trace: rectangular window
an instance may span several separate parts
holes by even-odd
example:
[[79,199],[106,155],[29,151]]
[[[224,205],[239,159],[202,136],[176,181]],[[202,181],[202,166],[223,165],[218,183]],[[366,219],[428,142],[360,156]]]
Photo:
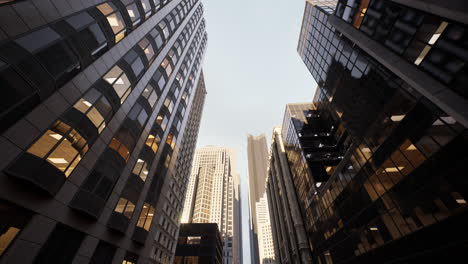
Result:
[[116,66],[115,66],[102,78],[111,85],[121,100],[120,99],[121,103],[123,103],[131,92],[131,86],[130,82],[125,74],[120,67]]
[[125,35],[126,30],[125,28],[125,24],[119,11],[117,11],[117,10],[113,4],[109,2],[110,3],[105,3],[98,6],[97,7],[98,9],[102,14],[106,16],[107,20],[107,21],[111,27],[115,37],[115,43],[119,42]]
[[53,127],[45,132],[27,151],[28,152],[40,158],[44,158],[51,164],[64,173],[67,178],[69,176],[88,149],[88,145],[86,139],[81,136],[78,132],[66,124],[57,120]]
[[153,219],[155,210],[150,204],[146,203],[145,203],[141,212],[139,219],[137,223],[137,226],[149,231],[151,223]]
[[118,202],[116,206],[114,211],[122,214],[129,219],[132,217],[135,207],[135,205],[131,202],[126,199],[121,197]]

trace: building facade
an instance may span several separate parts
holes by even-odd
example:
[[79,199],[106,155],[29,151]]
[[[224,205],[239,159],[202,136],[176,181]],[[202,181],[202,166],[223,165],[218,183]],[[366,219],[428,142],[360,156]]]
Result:
[[206,146],[196,150],[190,177],[181,220],[182,223],[216,223],[220,229],[221,236],[223,241],[223,263],[240,263],[240,245],[241,241],[240,216],[240,209],[239,176],[236,170],[236,166],[235,151],[224,147]]
[[2,213],[0,241],[0,263],[168,263],[173,260],[183,199],[206,92],[201,68],[207,40],[201,2],[194,0],[160,0],[65,1],[1,1],[0,6],[0,82],[5,92],[2,100],[0,199]]
[[189,223],[187,224],[181,224],[179,234],[174,264],[188,264],[186,263],[195,264],[222,264],[223,259],[222,255],[223,249],[223,245],[220,233],[217,224],[213,223]]
[[[432,263],[455,262],[466,258],[467,231],[464,226],[468,217],[467,197],[468,185],[463,173],[466,169],[468,138],[467,130],[468,102],[465,94],[467,49],[464,43],[468,30],[466,16],[458,16],[466,8],[461,1],[384,1],[371,0],[367,1],[337,1],[336,8],[324,7],[315,1],[307,1],[298,49],[300,55],[318,84],[314,102],[305,113],[305,121],[296,113],[286,114],[282,130],[283,148],[277,147],[286,153],[282,164],[291,170],[290,178],[283,177],[285,183],[290,181],[296,194],[311,261],[318,263]],[[297,231],[295,239],[274,230],[277,243],[276,251],[282,256],[295,255],[294,241],[300,251],[303,240]],[[280,199],[285,195],[281,190],[275,204],[286,203]],[[275,187],[275,177],[269,177],[269,188]],[[279,210],[272,210],[277,219],[281,219]],[[294,204],[289,207],[294,220]],[[279,160],[272,154],[271,163]]]
[[272,255],[272,250],[273,244],[271,238],[271,230],[269,218],[268,207],[265,188],[268,162],[268,152],[265,135],[263,134],[258,136],[247,135],[247,149],[249,172],[249,198],[250,216],[251,248],[251,253],[252,263],[270,264],[274,263],[274,252]]

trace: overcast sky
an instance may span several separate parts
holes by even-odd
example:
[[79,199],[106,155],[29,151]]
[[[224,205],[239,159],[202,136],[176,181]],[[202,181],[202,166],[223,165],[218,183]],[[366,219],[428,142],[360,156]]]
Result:
[[208,45],[204,65],[204,74],[208,93],[206,99],[198,140],[198,147],[209,145],[226,146],[237,150],[237,169],[241,176],[244,264],[250,263],[248,232],[248,175],[246,149],[246,137],[248,133],[255,135],[265,133],[269,142],[273,127],[281,124],[286,103],[311,101],[315,90],[316,84],[297,53],[297,45],[305,4],[305,0],[203,0],[208,36]]

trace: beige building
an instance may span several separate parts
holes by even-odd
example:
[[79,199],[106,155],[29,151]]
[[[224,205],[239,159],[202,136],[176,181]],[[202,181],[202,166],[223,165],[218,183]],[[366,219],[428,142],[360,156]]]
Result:
[[257,136],[247,135],[247,147],[249,174],[249,199],[251,222],[251,253],[252,263],[270,264],[275,263],[272,237],[268,206],[265,189],[268,161],[268,153],[266,139],[264,134]]
[[239,175],[236,171],[236,164],[235,151],[229,148],[213,146],[207,146],[196,150],[194,159],[181,219],[181,223],[217,223],[222,236],[224,245],[223,254],[223,263],[230,264],[236,264],[240,263],[240,243],[241,229]]

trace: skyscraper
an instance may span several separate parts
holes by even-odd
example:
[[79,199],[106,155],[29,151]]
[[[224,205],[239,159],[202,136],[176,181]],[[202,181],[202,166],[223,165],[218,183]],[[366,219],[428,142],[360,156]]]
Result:
[[241,223],[240,209],[239,176],[236,170],[236,166],[235,151],[224,147],[208,146],[197,149],[194,158],[181,220],[182,223],[217,223],[223,240],[223,263],[240,263]]
[[247,135],[247,149],[249,172],[249,200],[251,220],[251,251],[252,263],[260,263],[265,264],[274,263],[274,255],[271,250],[273,246],[271,238],[271,230],[265,189],[268,161],[268,153],[265,135],[263,134],[259,136]]
[[[304,122],[293,115],[285,115],[282,136],[287,161],[280,164],[291,170],[292,185],[297,196],[312,261],[319,263],[412,263],[429,262],[433,263],[454,262],[466,258],[466,222],[468,218],[467,195],[468,185],[463,173],[467,168],[468,126],[466,87],[467,48],[465,44],[467,29],[466,16],[460,16],[460,10],[467,10],[461,1],[407,1],[371,0],[367,1],[338,1],[336,9],[315,5],[316,1],[307,1],[298,49],[299,53],[318,84],[317,93]],[[284,244],[290,239],[285,232],[278,240]],[[292,130],[284,126],[296,122]]]
[[166,263],[172,260],[177,239],[178,221],[184,195],[186,180],[196,141],[201,113],[206,92],[201,68],[207,40],[201,2],[194,0],[45,1],[0,1],[0,85],[3,89],[1,116],[1,148],[0,201],[1,206],[0,263]]

